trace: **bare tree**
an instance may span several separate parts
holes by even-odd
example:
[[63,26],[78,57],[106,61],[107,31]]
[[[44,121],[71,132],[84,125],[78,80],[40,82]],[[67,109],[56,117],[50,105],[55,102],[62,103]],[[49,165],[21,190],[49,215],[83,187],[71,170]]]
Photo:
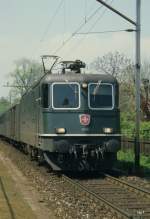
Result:
[[[91,65],[91,67],[100,73],[110,74],[117,78],[120,84],[120,105],[121,111],[128,112],[135,111],[135,68],[131,60],[124,55],[125,54],[121,54],[118,52],[114,52],[116,53],[109,53],[101,57],[96,58]],[[141,70],[141,107],[143,118],[149,121],[150,121],[150,63],[146,61],[142,63]]]
[[130,110],[130,108],[135,108],[134,107],[134,100],[133,102],[134,96],[134,66],[131,60],[124,55],[125,54],[120,54],[119,52],[115,52],[115,53],[110,52],[102,57],[97,57],[91,64],[91,68],[95,70],[100,73],[109,74],[115,77],[116,77],[120,84],[120,107],[122,111],[126,110]]
[[117,78],[120,81],[124,80],[126,75],[126,72],[132,72],[133,68],[133,64],[132,61],[123,54],[118,53],[120,52],[116,52],[114,53],[110,52],[102,57],[98,57],[91,63],[91,67],[97,71],[105,74],[110,74]]

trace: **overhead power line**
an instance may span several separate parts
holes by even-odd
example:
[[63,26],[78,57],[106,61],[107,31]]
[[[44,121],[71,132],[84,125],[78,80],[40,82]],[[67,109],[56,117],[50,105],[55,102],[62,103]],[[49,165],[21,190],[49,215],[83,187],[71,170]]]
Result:
[[[58,13],[63,4],[64,0],[61,0],[58,5],[54,13],[50,19],[50,20],[46,28],[45,29],[45,30],[42,36],[39,41],[39,43],[42,43],[43,42],[45,38],[48,33],[49,29],[52,24],[54,20],[54,19]],[[34,49],[32,54],[31,55],[33,58],[37,53],[38,50],[39,52],[39,45],[38,47],[36,46],[35,45],[35,49]]]
[[64,42],[66,30],[66,0],[64,0],[64,12],[63,10],[64,22],[63,20],[64,24],[63,37],[63,42]]
[[75,32],[72,33],[71,36],[66,39],[61,46],[56,49],[53,54],[55,54],[59,51],[73,38],[75,34],[79,31],[93,18],[99,11],[103,6],[103,5],[99,7],[90,15],[90,16],[86,18],[86,24],[85,22],[80,25],[75,31]]
[[49,22],[44,32],[42,38],[41,36],[40,42],[42,42],[45,38],[48,32],[50,27],[54,20],[54,19],[58,13],[60,9],[63,4],[64,0],[61,0],[61,1],[58,5],[56,9]]
[[[107,10],[106,8],[105,8],[100,15],[96,20],[90,27],[91,28],[89,28],[87,33],[90,33],[88,32],[92,31],[93,27],[94,28],[98,21],[100,21],[103,17]],[[69,49],[68,53],[67,54],[71,52],[69,51],[73,51],[78,48],[85,39],[87,35],[88,34],[84,34],[84,37],[77,42],[75,46],[72,47],[74,48]],[[110,3],[111,4],[112,4],[114,0],[111,0]],[[78,34],[77,32],[76,34]]]
[[87,19],[87,0],[85,0],[85,24],[87,21],[86,22]]

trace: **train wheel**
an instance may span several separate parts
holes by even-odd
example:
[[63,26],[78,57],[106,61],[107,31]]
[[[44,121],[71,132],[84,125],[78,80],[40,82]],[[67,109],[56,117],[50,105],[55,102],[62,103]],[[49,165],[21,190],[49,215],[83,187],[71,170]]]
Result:
[[38,150],[38,164],[39,166],[43,165],[45,161],[44,157],[43,152],[42,150]]
[[23,145],[23,152],[27,155],[28,154],[27,145]]
[[33,147],[29,145],[25,146],[27,147],[27,149],[29,156],[30,160],[33,161],[34,159]]

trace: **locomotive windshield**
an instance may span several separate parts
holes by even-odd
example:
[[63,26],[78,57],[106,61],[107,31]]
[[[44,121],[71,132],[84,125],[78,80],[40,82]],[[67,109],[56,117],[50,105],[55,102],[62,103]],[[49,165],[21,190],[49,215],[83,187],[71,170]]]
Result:
[[75,83],[54,83],[53,86],[53,100],[52,102],[53,108],[58,109],[75,109],[79,108],[79,84]]
[[93,109],[112,109],[114,104],[113,101],[113,86],[110,84],[103,83],[99,82],[100,83],[91,83],[89,86],[89,107]]

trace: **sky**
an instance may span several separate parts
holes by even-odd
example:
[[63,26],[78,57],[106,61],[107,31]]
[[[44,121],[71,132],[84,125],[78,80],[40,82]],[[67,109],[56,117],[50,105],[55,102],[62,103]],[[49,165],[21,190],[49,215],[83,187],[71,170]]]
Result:
[[[92,62],[97,56],[102,56],[110,52],[118,51],[135,61],[135,32],[129,33],[124,31],[100,34],[78,34],[80,33],[109,31],[116,30],[134,29],[134,26],[129,23],[117,15],[107,9],[95,0],[42,0],[0,0],[0,83],[0,97],[4,96],[7,97],[9,93],[9,88],[3,86],[10,80],[9,74],[15,69],[15,61],[24,57],[30,59],[40,61],[40,56],[44,54],[55,54],[69,60],[80,59],[88,63]],[[150,18],[149,14],[150,4],[150,0],[141,0],[141,60],[149,60],[150,56],[150,26],[148,22]],[[135,21],[136,0],[104,0],[108,3]],[[78,29],[82,24],[82,28]]]

